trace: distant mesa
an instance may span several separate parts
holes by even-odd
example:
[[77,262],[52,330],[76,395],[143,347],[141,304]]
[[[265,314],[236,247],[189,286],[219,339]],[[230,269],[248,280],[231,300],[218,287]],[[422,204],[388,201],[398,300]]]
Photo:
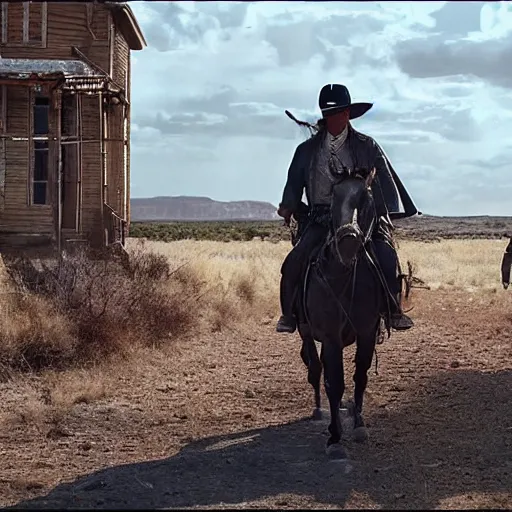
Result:
[[132,198],[130,203],[131,207],[131,220],[135,222],[140,221],[231,221],[240,220],[269,221],[279,219],[275,206],[268,202],[252,201],[236,201],[226,202],[216,201],[206,197],[180,196],[161,196],[150,198]]

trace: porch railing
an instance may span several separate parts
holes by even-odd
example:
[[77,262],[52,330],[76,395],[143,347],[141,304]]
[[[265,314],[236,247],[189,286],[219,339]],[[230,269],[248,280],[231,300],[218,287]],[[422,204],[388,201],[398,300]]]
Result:
[[106,245],[121,244],[123,247],[125,244],[125,230],[126,224],[125,220],[120,217],[108,204],[104,204],[104,216],[106,240]]

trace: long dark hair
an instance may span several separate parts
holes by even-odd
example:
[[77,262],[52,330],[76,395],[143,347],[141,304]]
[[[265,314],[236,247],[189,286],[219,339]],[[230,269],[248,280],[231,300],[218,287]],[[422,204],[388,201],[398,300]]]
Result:
[[314,138],[323,132],[325,132],[326,125],[326,121],[322,118],[317,120],[318,121],[314,124],[304,121],[299,120],[292,114],[287,110],[285,110],[285,114],[291,119],[299,126],[302,128],[306,128],[309,132],[310,138]]
[[308,129],[309,137],[312,143],[312,152],[311,150],[312,157],[310,163],[310,169],[315,167],[318,160],[319,153],[324,141],[327,132],[326,127],[326,120],[322,118],[318,119],[316,123],[314,124],[304,121],[299,120],[287,110],[285,110],[285,114],[296,123],[299,127]]

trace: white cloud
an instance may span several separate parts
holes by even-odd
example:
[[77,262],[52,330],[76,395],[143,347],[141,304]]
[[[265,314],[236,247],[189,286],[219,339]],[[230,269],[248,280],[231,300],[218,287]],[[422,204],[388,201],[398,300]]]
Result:
[[132,6],[150,47],[134,54],[132,83],[133,137],[132,189],[135,196],[167,195],[206,195],[220,200],[253,199],[279,202],[294,147],[306,137],[303,132],[283,114],[287,108],[298,116],[312,121],[318,116],[317,95],[324,83],[338,82],[348,85],[354,101],[374,101],[374,108],[354,123],[356,128],[375,137],[384,148],[422,212],[452,214],[509,213],[506,182],[502,182],[500,195],[492,192],[494,173],[504,173],[504,161],[512,152],[507,142],[512,125],[512,80],[504,59],[512,60],[511,11],[508,3],[444,2],[135,2]]

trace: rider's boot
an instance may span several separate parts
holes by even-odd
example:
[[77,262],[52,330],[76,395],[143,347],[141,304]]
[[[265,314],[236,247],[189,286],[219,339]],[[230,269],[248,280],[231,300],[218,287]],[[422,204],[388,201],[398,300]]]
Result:
[[414,323],[412,319],[402,311],[401,304],[401,294],[393,295],[393,300],[391,300],[391,313],[390,324],[391,328],[400,331],[407,330],[414,326]]
[[402,286],[401,279],[397,272],[399,268],[397,251],[391,243],[379,243],[377,254],[382,271],[390,293],[390,308],[391,310],[390,327],[395,330],[406,330],[411,328],[414,324],[410,317],[403,313],[401,306],[401,290]]
[[414,326],[414,323],[410,317],[401,311],[395,311],[397,312],[392,312],[390,325],[393,329],[401,331],[403,330],[407,330]]
[[293,314],[293,304],[295,292],[291,284],[287,282],[284,275],[281,276],[280,291],[280,297],[282,313],[283,313],[277,322],[276,331],[280,333],[294,333],[298,324]]

